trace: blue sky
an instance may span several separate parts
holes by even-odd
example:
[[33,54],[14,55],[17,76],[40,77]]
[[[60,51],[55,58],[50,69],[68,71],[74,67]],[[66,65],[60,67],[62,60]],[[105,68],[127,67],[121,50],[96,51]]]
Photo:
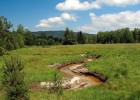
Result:
[[14,28],[16,29],[17,25],[21,24],[26,28],[30,29],[31,31],[50,30],[65,30],[66,27],[68,27],[74,31],[82,31],[90,33],[95,34],[99,31],[103,31],[112,30],[120,28],[129,27],[132,29],[136,27],[140,29],[140,0],[0,0],[0,16],[4,16],[10,21],[14,24]]

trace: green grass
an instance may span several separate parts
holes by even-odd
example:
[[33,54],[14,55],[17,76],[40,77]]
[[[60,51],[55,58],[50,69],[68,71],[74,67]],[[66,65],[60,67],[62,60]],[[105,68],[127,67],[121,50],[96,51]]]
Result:
[[[16,50],[10,52],[4,57],[9,56],[20,56],[21,59],[25,66],[24,73],[25,71],[26,75],[25,79],[27,84],[34,82],[39,82],[44,81],[51,80],[52,74],[54,71],[54,69],[48,68],[48,65],[56,63],[61,63],[74,61],[78,61],[84,58],[79,55],[85,53],[89,55],[101,55],[101,58],[98,59],[91,62],[87,62],[86,65],[91,71],[96,72],[102,74],[108,78],[107,82],[99,86],[94,86],[87,88],[79,90],[73,90],[64,91],[64,92],[63,96],[59,99],[64,100],[119,100],[128,100],[128,99],[132,100],[137,100],[140,98],[139,93],[140,95],[140,84],[139,86],[140,80],[140,44],[103,44],[105,45],[99,44],[95,44],[91,45],[84,45],[62,46],[52,46],[44,48],[42,47],[28,47]],[[30,99],[33,100],[57,100],[56,96],[52,94],[48,94],[47,92],[31,91],[30,92]],[[0,87],[0,98],[2,99],[4,98],[4,94],[2,89]],[[2,57],[0,57],[0,68],[1,68],[4,63]],[[1,81],[2,75],[2,69],[0,69],[0,79]]]

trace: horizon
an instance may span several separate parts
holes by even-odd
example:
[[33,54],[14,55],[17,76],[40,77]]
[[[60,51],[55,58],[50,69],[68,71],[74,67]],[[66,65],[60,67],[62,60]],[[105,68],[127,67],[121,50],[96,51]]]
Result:
[[114,0],[110,1],[106,0],[57,0],[53,1],[43,0],[42,1],[36,0],[26,0],[22,1],[14,0],[8,1],[10,0],[1,0],[0,9],[0,15],[5,17],[15,26],[12,28],[16,29],[17,25],[21,24],[26,28],[33,32],[40,31],[56,31],[61,30],[63,31],[67,27],[75,32],[81,31],[85,33],[95,34],[100,31],[106,31],[115,30],[117,29],[129,27],[130,29],[139,28],[140,28],[140,0],[130,0],[132,1],[126,0],[123,1],[119,0]]

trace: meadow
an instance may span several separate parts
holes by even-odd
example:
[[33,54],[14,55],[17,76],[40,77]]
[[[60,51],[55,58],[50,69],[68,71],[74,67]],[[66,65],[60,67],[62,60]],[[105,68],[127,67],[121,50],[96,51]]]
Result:
[[[101,55],[99,59],[88,62],[85,64],[91,71],[99,73],[106,77],[107,77],[107,81],[98,86],[94,86],[78,90],[64,90],[63,94],[60,98],[60,100],[139,100],[140,98],[140,84],[139,86],[140,80],[140,44],[85,44],[87,45],[83,45],[53,46],[44,47],[38,46],[27,47],[20,49],[14,50],[7,53],[4,57],[11,56],[19,56],[21,59],[25,67],[24,70],[25,74],[25,78],[26,84],[29,84],[34,82],[38,82],[47,81],[51,80],[54,69],[48,67],[50,64],[61,63],[76,61],[79,61],[85,58],[79,55],[82,54],[90,55],[94,56]],[[29,90],[30,99],[33,100],[57,100],[57,97],[53,94],[49,94],[45,91],[35,91]],[[4,64],[3,57],[0,57],[0,81],[2,78],[2,67]],[[4,93],[2,88],[1,81],[0,82],[0,99],[3,100],[4,98]]]

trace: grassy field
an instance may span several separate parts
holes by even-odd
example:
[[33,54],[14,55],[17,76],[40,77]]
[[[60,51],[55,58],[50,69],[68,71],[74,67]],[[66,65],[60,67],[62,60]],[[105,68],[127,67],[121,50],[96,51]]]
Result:
[[[78,61],[85,58],[80,56],[80,54],[97,55],[101,55],[101,58],[98,59],[91,62],[87,62],[86,65],[91,71],[97,72],[107,77],[108,78],[107,82],[104,83],[99,86],[94,86],[87,88],[79,90],[70,90],[64,91],[64,92],[60,99],[63,100],[139,100],[140,98],[140,48],[140,44],[103,44],[105,45],[99,44],[94,44],[92,45],[81,45],[65,46],[61,46],[39,47],[28,47],[16,50],[14,50],[10,52],[9,51],[7,55],[4,56],[11,56],[11,55],[20,57],[25,66],[24,72],[26,73],[26,83],[28,84],[34,82],[38,82],[51,80],[52,74],[54,70],[48,67],[48,65],[56,63],[61,63],[74,61]],[[34,91],[30,91],[29,95],[31,100],[57,100],[56,96],[52,94],[48,94],[47,92]],[[0,57],[0,79],[1,81],[2,74],[2,70],[1,68],[4,63],[3,61],[3,57]],[[0,98],[4,100],[4,93],[2,89],[1,88],[1,82],[0,85]]]

